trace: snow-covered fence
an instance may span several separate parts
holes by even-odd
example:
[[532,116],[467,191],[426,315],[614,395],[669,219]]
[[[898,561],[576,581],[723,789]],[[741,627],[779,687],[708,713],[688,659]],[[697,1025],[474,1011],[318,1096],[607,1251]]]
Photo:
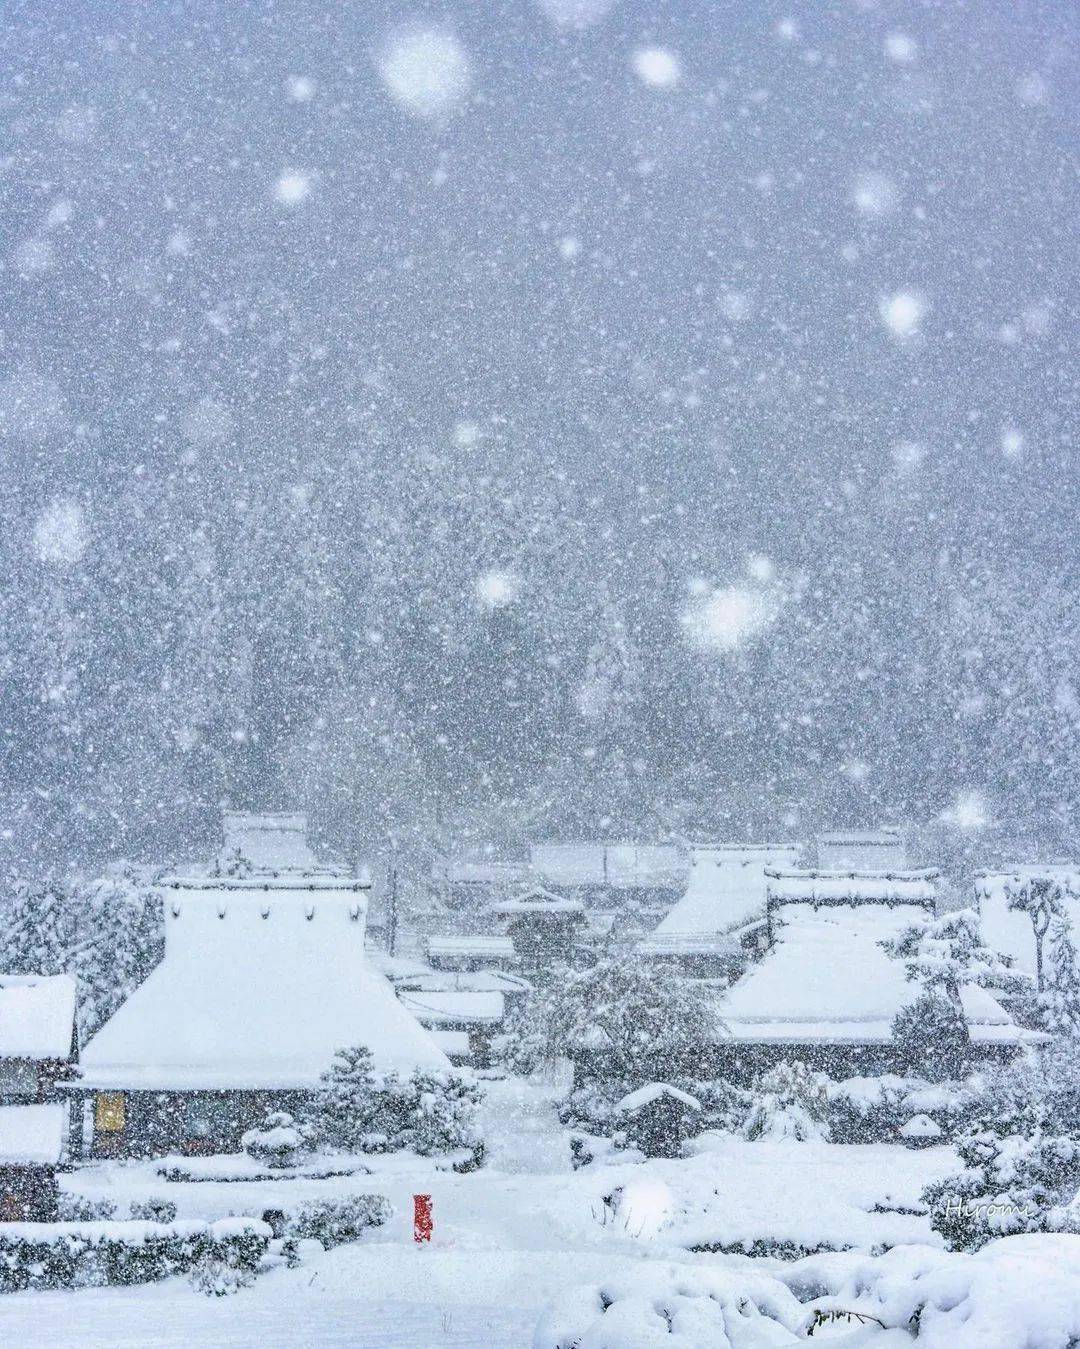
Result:
[[112,1221],[0,1224],[0,1292],[143,1283],[159,1280],[216,1261],[253,1276],[269,1246],[271,1231],[266,1223],[246,1218],[231,1218],[212,1223],[195,1220],[165,1224],[145,1221]]

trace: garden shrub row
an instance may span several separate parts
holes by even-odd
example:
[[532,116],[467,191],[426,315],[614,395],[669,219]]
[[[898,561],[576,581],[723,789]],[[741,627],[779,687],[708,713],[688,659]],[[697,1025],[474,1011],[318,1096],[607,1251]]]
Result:
[[252,1219],[232,1218],[210,1223],[194,1220],[164,1224],[148,1221],[120,1221],[0,1224],[0,1292],[146,1283],[214,1264],[238,1271],[242,1276],[253,1277],[270,1244],[271,1230],[267,1224]]

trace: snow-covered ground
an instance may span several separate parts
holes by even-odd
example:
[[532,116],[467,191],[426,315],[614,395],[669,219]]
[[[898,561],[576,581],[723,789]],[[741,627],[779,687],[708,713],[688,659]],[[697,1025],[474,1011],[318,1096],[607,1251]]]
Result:
[[[130,1200],[160,1194],[176,1203],[181,1217],[252,1213],[345,1192],[382,1192],[395,1205],[392,1221],[362,1241],[310,1258],[298,1269],[275,1268],[237,1296],[208,1300],[180,1279],[153,1286],[10,1295],[0,1302],[0,1331],[4,1344],[103,1349],[215,1346],[409,1346],[525,1349],[545,1308],[574,1286],[630,1275],[647,1264],[708,1269],[771,1268],[772,1262],[688,1249],[691,1245],[772,1237],[805,1245],[851,1246],[866,1251],[881,1243],[932,1241],[925,1217],[876,1209],[917,1207],[920,1187],[951,1166],[951,1150],[750,1142],[707,1135],[689,1159],[570,1169],[568,1143],[546,1094],[519,1082],[491,1083],[483,1112],[490,1158],[483,1170],[458,1176],[427,1159],[406,1156],[363,1158],[372,1173],[325,1179],[164,1182],[157,1162],[94,1164],[69,1177],[69,1187],[87,1196],[112,1198],[121,1214]],[[418,1248],[411,1239],[412,1194],[432,1195],[435,1226],[432,1244]],[[205,1174],[243,1168],[243,1159],[216,1159],[190,1165]]]

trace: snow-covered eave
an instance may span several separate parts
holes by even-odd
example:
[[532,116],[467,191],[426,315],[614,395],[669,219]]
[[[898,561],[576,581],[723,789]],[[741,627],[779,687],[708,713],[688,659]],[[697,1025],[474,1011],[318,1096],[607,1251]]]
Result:
[[310,891],[353,893],[372,889],[370,881],[343,875],[277,872],[263,874],[257,873],[244,877],[214,876],[180,876],[164,878],[160,883],[160,887],[175,890],[206,891],[233,890],[264,891],[276,890],[293,892]]
[[743,953],[737,934],[743,930],[739,928],[736,933],[722,934],[712,937],[706,934],[688,934],[684,937],[677,934],[645,937],[636,946],[636,953],[647,958],[678,957],[699,955],[740,957]]
[[238,1063],[221,1069],[163,1065],[98,1065],[83,1071],[79,1078],[60,1085],[67,1091],[77,1093],[83,1091],[166,1092],[181,1094],[191,1092],[221,1092],[310,1090],[319,1086],[322,1072],[330,1066],[328,1062],[320,1068],[279,1068]]
[[[833,1043],[879,1045],[893,1040],[892,1022],[887,1020],[847,1021],[816,1021],[782,1020],[742,1021],[729,1018],[726,1023],[732,1040],[737,1043]],[[1044,1033],[1009,1024],[976,1023],[968,1026],[971,1042],[976,1045],[1033,1045],[1045,1043],[1051,1038]]]

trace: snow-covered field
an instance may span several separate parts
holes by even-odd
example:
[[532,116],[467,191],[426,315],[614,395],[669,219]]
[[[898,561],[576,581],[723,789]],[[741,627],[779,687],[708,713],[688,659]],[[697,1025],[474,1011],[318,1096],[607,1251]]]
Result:
[[[880,1243],[931,1241],[925,1218],[874,1208],[916,1207],[919,1188],[951,1165],[951,1150],[745,1142],[724,1136],[706,1136],[691,1159],[570,1169],[568,1144],[546,1099],[518,1082],[492,1083],[485,1109],[490,1161],[482,1170],[461,1176],[416,1157],[364,1158],[372,1173],[325,1180],[164,1182],[157,1162],[94,1164],[69,1177],[69,1188],[94,1198],[112,1198],[122,1210],[129,1200],[162,1194],[176,1203],[181,1217],[252,1213],[334,1193],[379,1191],[391,1198],[395,1216],[363,1241],[307,1259],[299,1269],[275,1268],[235,1296],[208,1300],[179,1279],[153,1286],[10,1295],[0,1305],[0,1330],[5,1344],[63,1346],[324,1346],[528,1346],[545,1307],[579,1283],[598,1283],[648,1267],[767,1268],[774,1263],[690,1250],[691,1245],[773,1237],[807,1246],[826,1245],[867,1250]],[[435,1220],[434,1241],[419,1249],[411,1239],[412,1196],[416,1191],[432,1194]],[[217,1159],[202,1170],[242,1169],[247,1159]]]

